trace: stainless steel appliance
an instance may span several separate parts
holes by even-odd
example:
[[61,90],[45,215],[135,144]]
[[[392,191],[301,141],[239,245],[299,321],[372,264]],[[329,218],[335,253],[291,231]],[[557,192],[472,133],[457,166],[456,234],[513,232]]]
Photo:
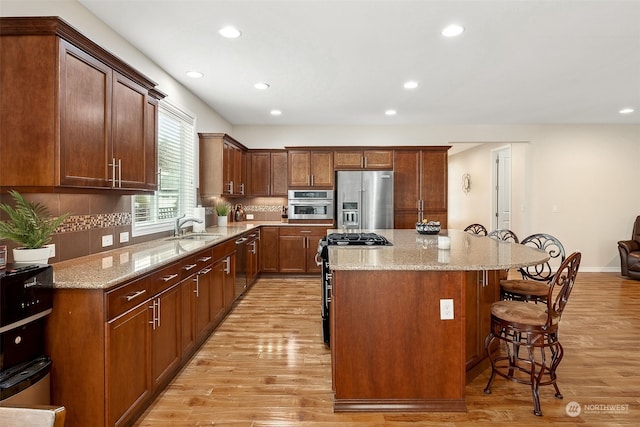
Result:
[[0,270],[0,406],[12,404],[49,404],[49,374],[51,362],[45,354],[45,317],[52,312],[53,300],[53,268],[48,265],[32,265],[8,264],[5,270]]
[[331,272],[329,268],[329,263],[328,246],[332,245],[347,246],[353,245],[377,247],[378,246],[392,246],[391,242],[383,236],[375,233],[365,233],[351,232],[349,233],[332,233],[320,240],[318,246],[316,257],[316,263],[321,266],[321,309],[322,321],[323,341],[328,347],[330,344],[330,310],[331,300],[332,278]]
[[338,171],[336,175],[337,224],[338,229],[393,229],[393,171]]
[[332,190],[288,190],[288,219],[330,220],[334,218],[334,196]]

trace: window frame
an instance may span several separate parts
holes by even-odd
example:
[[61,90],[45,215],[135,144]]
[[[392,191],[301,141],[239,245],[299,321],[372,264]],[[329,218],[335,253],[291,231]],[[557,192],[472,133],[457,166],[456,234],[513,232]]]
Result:
[[[157,144],[158,142],[157,159],[158,189],[152,194],[131,195],[131,231],[132,237],[143,236],[151,234],[169,231],[174,229],[176,219],[183,214],[191,216],[197,201],[198,175],[198,166],[197,133],[196,129],[197,119],[196,115],[186,109],[171,102],[165,98],[158,103],[158,133]],[[165,219],[157,219],[159,193],[161,184],[160,179],[160,143],[161,139],[160,118],[161,113],[169,115],[176,120],[181,120],[183,125],[188,123],[191,127],[190,131],[191,135],[192,166],[192,170],[190,175],[193,185],[186,185],[193,193],[190,198],[188,197],[179,202],[178,211],[178,216]],[[146,222],[143,224],[136,224],[136,196],[148,196],[156,200],[153,204],[153,209],[155,210],[153,222]],[[184,181],[180,180],[180,192],[185,186]],[[181,179],[187,179],[188,173],[181,175]]]

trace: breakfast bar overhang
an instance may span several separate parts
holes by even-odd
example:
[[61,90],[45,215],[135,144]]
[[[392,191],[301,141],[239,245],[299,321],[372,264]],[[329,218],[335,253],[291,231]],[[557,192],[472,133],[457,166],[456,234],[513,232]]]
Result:
[[332,272],[331,333],[332,376],[335,411],[466,411],[464,386],[486,367],[484,339],[490,329],[490,304],[499,299],[500,272],[507,269],[543,263],[549,258],[544,251],[455,230],[441,230],[440,235],[450,238],[450,249],[438,249],[438,235],[419,235],[413,230],[374,230],[392,242],[394,246],[330,246],[329,251],[329,266]]

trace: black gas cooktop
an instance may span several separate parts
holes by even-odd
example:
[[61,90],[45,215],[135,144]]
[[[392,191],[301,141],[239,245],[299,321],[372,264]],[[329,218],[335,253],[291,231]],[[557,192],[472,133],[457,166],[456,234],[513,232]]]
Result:
[[385,237],[375,233],[365,233],[356,232],[352,233],[332,233],[327,236],[327,245],[339,245],[341,246],[352,245],[381,246],[391,246],[392,244]]

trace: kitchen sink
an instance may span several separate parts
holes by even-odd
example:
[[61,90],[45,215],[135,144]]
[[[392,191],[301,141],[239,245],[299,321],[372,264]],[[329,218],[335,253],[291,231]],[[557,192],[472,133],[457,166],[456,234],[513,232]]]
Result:
[[207,241],[214,240],[222,237],[222,234],[199,233],[189,234],[181,236],[176,236],[165,239],[171,241],[180,240],[186,240]]

